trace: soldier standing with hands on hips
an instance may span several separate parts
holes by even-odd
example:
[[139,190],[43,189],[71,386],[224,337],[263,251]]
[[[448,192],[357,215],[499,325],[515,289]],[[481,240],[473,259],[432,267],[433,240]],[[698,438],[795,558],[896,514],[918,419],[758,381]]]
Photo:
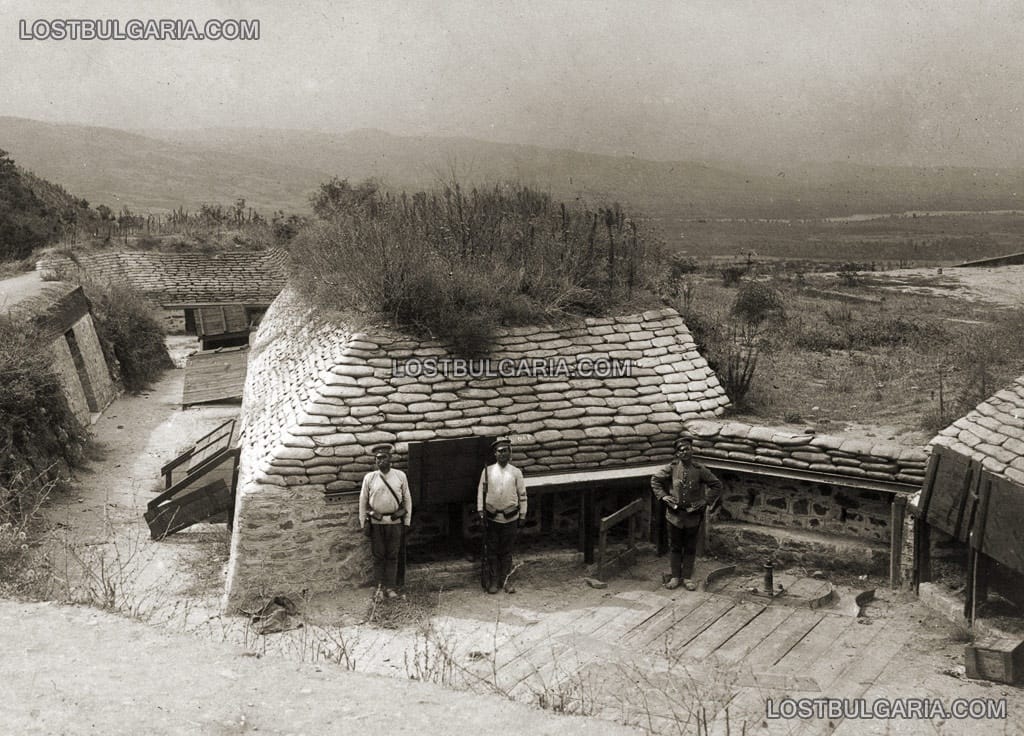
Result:
[[412,504],[407,477],[403,471],[390,467],[393,448],[389,443],[372,447],[377,469],[364,475],[359,500],[359,518],[361,528],[368,528],[374,565],[375,582],[388,598],[398,597],[396,588],[405,582],[399,579],[399,564],[404,554],[405,532],[411,522]]
[[484,468],[478,487],[477,511],[484,525],[484,540],[486,555],[484,561],[487,592],[495,595],[501,586],[509,595],[516,591],[509,579],[512,569],[512,560],[517,530],[525,521],[527,510],[527,498],[523,472],[509,462],[511,455],[511,440],[501,437],[491,444],[497,462]]
[[676,439],[674,460],[651,477],[652,491],[665,507],[665,519],[668,524],[670,548],[671,576],[665,587],[669,589],[677,589],[681,583],[687,590],[696,590],[696,584],[692,581],[697,545],[701,532],[706,510],[713,514],[719,507],[722,488],[722,482],[704,466],[693,461],[692,437],[685,434]]

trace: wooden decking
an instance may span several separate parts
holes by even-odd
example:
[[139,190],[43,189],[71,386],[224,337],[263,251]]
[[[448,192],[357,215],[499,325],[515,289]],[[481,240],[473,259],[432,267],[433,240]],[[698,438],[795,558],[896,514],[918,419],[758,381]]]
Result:
[[411,640],[407,630],[377,630],[372,636],[353,641],[349,652],[359,669],[414,677],[419,667],[423,678],[485,692],[498,692],[527,703],[633,724],[653,733],[697,733],[697,722],[707,723],[707,734],[790,734],[854,734],[839,722],[766,719],[766,700],[803,697],[859,698],[880,691],[880,674],[891,664],[912,632],[907,623],[885,618],[859,624],[853,607],[813,608],[719,593],[675,591],[625,590],[615,595],[587,589],[559,610],[538,612],[512,606],[502,610],[502,616],[491,622],[450,617],[434,617],[427,632],[422,630]]
[[817,733],[791,721],[765,722],[766,697],[858,697],[867,689],[910,633],[897,627],[860,625],[855,617],[825,611],[746,601],[709,593],[689,593],[672,598],[656,593],[631,592],[612,597],[596,608],[584,608],[552,617],[499,644],[494,660],[474,663],[470,670],[499,690],[525,701],[559,698],[614,719],[631,721],[656,731],[673,732],[679,727],[696,727],[697,718],[710,722],[709,733],[726,733],[726,718],[731,732],[738,734],[745,721],[748,733]]
[[410,669],[410,650],[427,665],[448,658],[451,685],[507,694],[517,700],[633,724],[656,733],[696,733],[697,721],[707,722],[709,734],[748,734],[832,734],[843,724],[766,719],[766,700],[790,697],[863,697],[910,636],[908,625],[892,621],[861,624],[848,608],[841,612],[704,592],[632,591],[603,596],[597,591],[586,591],[569,609],[535,614],[513,608],[510,620],[485,624],[459,619],[435,620],[433,644],[424,638],[420,655],[401,632],[382,632],[372,641],[361,642],[354,655],[366,663],[366,656]]

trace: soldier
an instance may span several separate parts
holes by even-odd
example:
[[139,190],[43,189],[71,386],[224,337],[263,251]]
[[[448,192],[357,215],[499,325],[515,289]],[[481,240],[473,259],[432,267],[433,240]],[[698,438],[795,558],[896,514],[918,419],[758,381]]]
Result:
[[527,498],[522,471],[510,463],[511,441],[503,437],[494,441],[491,446],[495,453],[496,463],[483,469],[478,488],[477,510],[484,526],[485,559],[481,561],[484,567],[488,594],[496,594],[501,586],[508,594],[515,593],[515,588],[509,579],[512,569],[512,559],[517,530],[525,521],[527,510]]
[[412,504],[407,477],[403,471],[390,467],[393,448],[389,443],[372,447],[377,469],[364,475],[359,500],[359,516],[361,528],[368,528],[374,564],[375,582],[388,598],[395,598],[398,594],[396,589],[405,579],[399,579],[399,567],[404,553],[405,531],[411,523]]
[[702,465],[693,461],[692,438],[683,434],[675,441],[675,456],[672,462],[653,475],[651,481],[653,493],[665,506],[665,518],[668,523],[670,548],[671,576],[665,587],[674,590],[681,584],[688,590],[696,590],[696,585],[692,579],[697,547],[706,510],[713,514],[719,508],[722,485],[718,478]]

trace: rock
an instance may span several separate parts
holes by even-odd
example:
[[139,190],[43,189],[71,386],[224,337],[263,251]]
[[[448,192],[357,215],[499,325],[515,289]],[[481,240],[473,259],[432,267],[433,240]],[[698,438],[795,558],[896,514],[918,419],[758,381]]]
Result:
[[591,588],[600,589],[604,589],[608,587],[606,582],[600,580],[592,577],[585,577],[584,580]]

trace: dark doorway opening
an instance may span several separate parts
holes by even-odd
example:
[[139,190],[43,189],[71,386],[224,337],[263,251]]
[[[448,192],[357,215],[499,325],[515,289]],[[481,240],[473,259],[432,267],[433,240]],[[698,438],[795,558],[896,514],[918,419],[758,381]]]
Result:
[[77,342],[73,329],[67,331],[64,335],[66,341],[72,357],[80,383],[83,389],[89,411],[95,413],[100,411],[100,407],[90,380],[83,355]]

